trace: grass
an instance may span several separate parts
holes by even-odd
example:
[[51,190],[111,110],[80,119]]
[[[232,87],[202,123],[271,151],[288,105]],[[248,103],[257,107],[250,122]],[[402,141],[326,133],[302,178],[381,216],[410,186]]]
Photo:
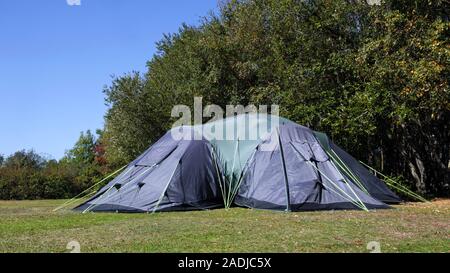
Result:
[[238,208],[203,211],[148,214],[138,214],[94,213],[82,214],[70,211],[51,212],[64,201],[59,200],[45,201],[0,201],[0,252],[67,252],[66,247],[69,241],[76,240],[81,244],[81,252],[367,252],[367,242],[376,241],[380,243],[382,252],[450,252],[450,200],[441,200],[430,203],[407,203],[390,210],[381,210],[368,212],[358,211],[333,211],[286,213]]

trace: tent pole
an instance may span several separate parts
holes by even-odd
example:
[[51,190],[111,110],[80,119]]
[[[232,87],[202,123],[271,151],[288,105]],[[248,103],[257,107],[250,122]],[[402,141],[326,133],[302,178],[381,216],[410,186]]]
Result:
[[283,167],[284,175],[285,186],[286,192],[286,211],[289,212],[291,211],[290,200],[290,195],[288,177],[285,163],[283,147],[281,142],[280,131],[279,133],[279,128],[277,128],[277,133],[278,141],[280,149],[280,153],[281,161]]

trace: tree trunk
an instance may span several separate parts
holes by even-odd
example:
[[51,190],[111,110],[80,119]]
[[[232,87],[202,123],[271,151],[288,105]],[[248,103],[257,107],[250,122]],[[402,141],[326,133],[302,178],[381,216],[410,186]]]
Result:
[[444,119],[439,121],[428,121],[426,126],[422,124],[410,124],[407,126],[403,126],[397,136],[397,145],[401,152],[401,157],[396,160],[404,161],[407,172],[404,176],[411,179],[414,182],[415,190],[422,195],[441,196],[450,196],[450,171],[448,164],[450,157],[450,134],[449,125]]

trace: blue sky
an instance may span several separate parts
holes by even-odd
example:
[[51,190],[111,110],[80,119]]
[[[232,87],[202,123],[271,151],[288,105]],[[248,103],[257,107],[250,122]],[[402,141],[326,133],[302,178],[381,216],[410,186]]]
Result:
[[7,155],[21,149],[33,149],[37,152],[58,159],[75,143],[82,130],[103,128],[103,118],[106,108],[104,104],[103,87],[111,82],[111,75],[120,75],[134,70],[146,71],[145,63],[155,54],[155,43],[162,38],[164,33],[176,32],[182,23],[198,24],[201,18],[217,8],[217,0],[131,0],[81,0],[81,6],[69,6],[65,0],[16,0],[12,1],[0,1],[0,154]]

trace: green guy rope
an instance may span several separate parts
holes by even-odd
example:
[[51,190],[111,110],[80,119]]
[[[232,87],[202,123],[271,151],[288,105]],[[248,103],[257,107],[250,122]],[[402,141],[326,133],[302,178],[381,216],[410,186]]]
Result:
[[[361,204],[365,207],[364,203],[362,201],[350,185],[350,183],[348,183],[347,178],[344,176],[343,176],[345,183],[350,190],[359,202]],[[331,161],[331,165],[332,163],[333,165],[337,170],[337,168],[333,161]]]
[[360,162],[361,164],[368,168],[376,173],[380,174],[384,178],[383,180],[390,186],[404,193],[409,196],[419,200],[423,202],[430,202],[421,196],[415,193],[403,185],[389,177],[378,171],[372,167],[361,161]]
[[[214,164],[219,181],[219,184],[222,195],[224,206],[226,206],[225,193],[225,182],[223,182],[222,176],[220,174],[219,167],[218,169],[218,164],[217,162],[218,158],[215,152],[214,147],[211,147],[211,152],[214,162]],[[224,183],[224,184],[223,186],[222,183]]]
[[[115,185],[113,185],[97,199],[84,211],[82,212],[84,213],[88,211],[93,209],[99,205],[100,205],[99,200],[102,200],[103,196],[113,188],[114,188]],[[131,182],[136,180],[141,177],[147,172],[150,170],[151,170],[157,165],[153,165],[146,170],[123,185],[122,186],[120,189],[123,191],[123,190],[127,185],[131,185]],[[114,193],[112,193],[111,195],[105,196],[109,198],[110,198],[116,194],[117,194],[121,191],[119,189]],[[127,171],[124,175],[128,173],[130,171]]]
[[309,164],[323,176],[335,187],[348,197],[346,197],[332,189],[333,188],[328,188],[331,190],[335,193],[339,195],[339,196],[355,205],[357,207],[363,210],[368,211],[369,211],[366,206],[362,202],[361,204],[356,201],[349,195],[337,185],[326,175],[311,162],[304,157],[292,143],[290,143],[291,145],[298,154]]
[[[86,193],[88,191],[92,189],[101,183],[105,181],[113,176],[127,167],[129,165],[126,165],[124,166],[110,174],[109,175],[98,182],[85,190],[71,199],[67,201],[60,206],[54,209],[53,211],[55,212],[69,205],[74,202],[78,199],[80,199],[79,197]],[[89,194],[88,192],[87,194]]]
[[227,194],[227,201],[226,208],[230,208],[231,206],[231,194],[234,190],[233,185],[235,178],[234,173],[236,157],[238,153],[239,147],[239,138],[238,138],[235,146],[235,150],[234,152],[232,168],[231,173],[231,179],[228,184],[229,184],[229,190]]
[[336,160],[336,162],[341,169],[348,175],[352,178],[359,188],[363,191],[368,195],[370,196],[369,192],[367,190],[364,186],[362,182],[360,180],[343,161],[333,150],[331,150],[333,154],[328,154],[328,151],[327,153],[332,159]]

